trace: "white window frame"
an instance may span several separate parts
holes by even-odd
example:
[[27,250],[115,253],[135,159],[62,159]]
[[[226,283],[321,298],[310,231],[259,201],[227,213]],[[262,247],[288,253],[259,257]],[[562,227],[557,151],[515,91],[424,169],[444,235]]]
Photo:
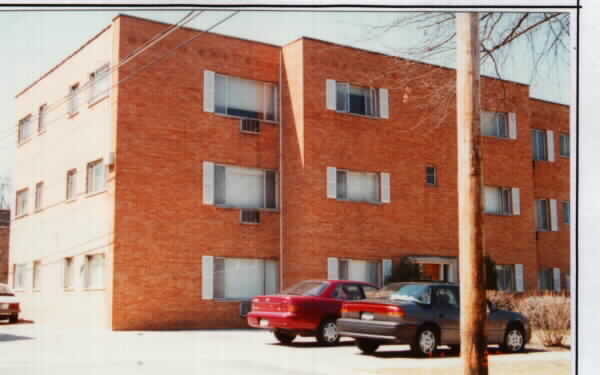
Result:
[[381,182],[381,173],[377,172],[372,172],[358,171],[346,169],[342,169],[336,168],[336,182],[339,173],[346,173],[346,189],[348,185],[348,173],[358,174],[363,175],[367,175],[375,178],[377,185],[377,200],[357,200],[349,198],[346,190],[346,198],[340,197],[339,190],[339,184],[336,183],[336,200],[352,202],[374,203],[378,204],[382,203]]
[[48,108],[47,104],[44,104],[39,107],[38,112],[38,134],[42,133],[46,130],[47,126],[46,121],[47,110]]
[[[92,194],[104,191],[106,183],[106,168],[103,163],[103,159],[99,159],[94,161],[87,164],[86,187],[86,194]],[[101,178],[101,182],[98,186],[97,184],[95,169],[100,167],[101,171],[101,175],[99,177]]]
[[519,207],[516,206],[520,203],[515,200],[515,190],[516,188],[519,192],[518,188],[486,185],[483,189],[489,188],[496,189],[499,195],[499,199],[501,207],[501,212],[492,211],[488,210],[488,208],[484,206],[484,213],[493,215],[508,216],[519,215]]
[[17,264],[13,264],[13,290],[18,291],[24,291],[26,286],[25,283],[26,263],[19,263]]
[[[510,115],[508,112],[484,112],[485,114],[481,118],[487,118],[487,116],[493,116],[493,120],[494,134],[483,134],[483,130],[485,129],[485,124],[481,123],[482,129],[482,134],[483,136],[499,138],[504,139],[512,139],[511,135]],[[504,132],[502,132],[501,124],[501,118],[504,118]]]
[[[237,118],[245,118],[256,119],[262,122],[275,123],[279,123],[280,114],[279,113],[279,85],[275,83],[250,79],[218,73],[214,73],[214,82],[212,83],[213,97],[213,113],[223,116]],[[217,105],[216,101],[217,97],[217,92],[216,81],[217,77],[225,78],[225,112],[228,112],[229,104],[228,102],[229,98],[229,89],[230,91],[229,78],[231,77],[242,80],[254,82],[263,85],[263,102],[262,117],[256,118],[239,116],[232,114],[217,112]],[[273,95],[274,115],[273,113],[274,119],[267,119],[267,110],[268,106],[267,99],[267,89],[275,89],[275,94]],[[205,90],[205,95],[209,94]]]
[[70,200],[75,199],[76,195],[77,179],[77,169],[71,169],[67,171],[66,180],[66,200]]
[[[348,82],[344,82],[336,81],[336,86],[335,90],[336,96],[336,112],[341,113],[345,113],[372,118],[382,118],[380,111],[380,102],[379,91],[377,88],[371,87],[354,85]],[[365,109],[371,107],[372,114],[352,112],[350,110],[350,92],[352,88],[360,89],[369,91],[369,97],[365,96]],[[344,108],[339,108],[337,98],[338,86],[345,87],[344,99],[345,99]],[[366,101],[370,99],[370,103]]]
[[36,211],[40,211],[43,207],[43,199],[44,183],[45,182],[41,181],[36,184],[35,196],[34,209]]
[[566,133],[560,133],[559,136],[559,155],[564,158],[570,158],[570,135]]
[[[84,289],[89,290],[101,290],[105,288],[105,284],[106,282],[105,278],[106,258],[104,253],[96,253],[92,254],[85,254],[85,262],[84,266],[85,268],[84,285]],[[102,270],[101,268],[102,276],[101,285],[91,285],[91,263],[96,256],[102,258]]]
[[[532,141],[533,151],[533,160],[538,161],[544,161],[555,162],[554,132],[551,130],[534,128],[532,131],[533,137]],[[544,155],[537,155],[536,146],[538,138],[537,134],[543,134],[543,141]]]
[[79,112],[79,83],[75,83],[69,87],[68,100],[68,105],[67,109],[69,116],[73,116]]
[[93,104],[103,98],[109,96],[110,90],[109,88],[104,92],[97,92],[97,83],[104,79],[109,80],[111,71],[110,73],[109,63],[106,63],[90,74],[89,90],[90,90],[89,104]]
[[75,289],[75,274],[76,276],[75,267],[75,257],[64,257],[63,260],[63,290],[69,291]]
[[[223,296],[217,295],[216,290],[220,287],[216,282],[222,278],[217,278],[216,272],[217,274],[216,264],[221,261],[225,261],[226,259],[235,260],[249,260],[258,262],[262,264],[263,276],[263,281],[262,290],[258,292],[255,296],[264,295],[267,293],[267,279],[268,281],[267,273],[268,271],[267,262],[275,262],[275,272],[274,276],[276,277],[275,290],[276,294],[279,290],[279,273],[280,265],[278,259],[251,258],[243,257],[231,257],[213,256],[212,259],[212,263],[209,267],[203,268],[203,272],[211,272],[211,289],[210,294],[215,301],[235,301],[246,300],[248,297],[225,297],[225,287],[223,284]],[[203,281],[207,279],[203,276]],[[206,257],[203,257],[203,263],[204,261]]]
[[32,290],[37,291],[41,290],[40,286],[41,278],[41,265],[42,267],[41,261],[37,260],[39,261],[34,261],[32,267],[33,268],[32,275]]
[[28,115],[20,120],[19,120],[17,128],[18,144],[22,144],[31,139],[32,135],[32,115]]
[[[212,189],[212,202],[209,200],[205,200],[205,204],[212,204],[220,207],[245,209],[252,210],[259,210],[274,211],[279,209],[279,176],[278,171],[273,169],[253,168],[217,163],[205,162],[205,167],[204,169],[206,173],[212,173],[212,176],[204,176],[205,194],[207,189]],[[216,174],[217,168],[224,168],[226,173],[227,168],[239,168],[262,173],[264,185],[263,197],[264,207],[239,207],[232,204],[228,204],[227,202],[217,202],[217,183]],[[273,190],[275,207],[267,207],[268,200],[267,193],[267,181],[268,172],[273,173],[274,175],[274,183]],[[206,168],[207,163],[212,164],[212,168]],[[225,182],[225,190],[226,188],[227,180]]]
[[29,201],[28,196],[29,190],[28,188],[24,188],[17,191],[16,194],[15,213],[15,217],[25,216],[28,212],[28,205]]

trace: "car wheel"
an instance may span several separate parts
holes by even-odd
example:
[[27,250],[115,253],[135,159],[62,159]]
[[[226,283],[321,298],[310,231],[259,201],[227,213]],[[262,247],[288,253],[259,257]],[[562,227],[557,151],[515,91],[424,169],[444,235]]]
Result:
[[334,345],[338,343],[340,338],[338,334],[337,329],[336,321],[332,319],[325,319],[320,325],[317,334],[317,340],[320,344],[325,345]]
[[13,324],[18,322],[19,318],[18,320],[18,314],[12,314],[9,319],[9,323],[13,323]]
[[417,334],[415,338],[415,342],[411,346],[411,351],[418,356],[431,356],[435,354],[437,350],[438,341],[438,337],[437,332],[435,328],[431,326],[425,326],[418,330]]
[[282,344],[287,345],[291,343],[296,337],[297,335],[293,333],[281,331],[280,330],[276,330],[275,329],[274,334],[277,340]]
[[364,339],[356,339],[355,342],[360,351],[364,354],[372,354],[377,350],[380,345],[380,343],[376,341],[372,340]]
[[522,352],[525,347],[525,335],[523,330],[520,326],[516,325],[511,325],[506,331],[502,347],[502,351],[509,353],[515,353]]

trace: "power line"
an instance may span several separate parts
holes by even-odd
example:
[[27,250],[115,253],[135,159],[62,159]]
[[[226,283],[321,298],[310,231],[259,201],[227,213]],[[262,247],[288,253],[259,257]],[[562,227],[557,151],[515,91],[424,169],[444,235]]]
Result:
[[[178,29],[190,22],[200,15],[204,11],[200,11],[193,15],[194,11],[190,11],[175,24],[171,25],[167,28],[156,34],[133,51],[127,56],[122,59],[119,63],[110,68],[107,74],[111,75],[114,71],[128,63],[148,49],[156,44]],[[45,116],[57,110],[70,100],[73,96],[69,95],[48,106],[44,113]],[[93,81],[89,80],[77,90],[76,95],[79,95],[93,87]],[[33,123],[39,120],[39,113],[30,115],[30,121]],[[47,126],[62,118],[62,113],[60,117],[48,122],[44,125]],[[2,138],[12,131],[8,131],[0,136]],[[14,137],[15,133],[11,136]]]

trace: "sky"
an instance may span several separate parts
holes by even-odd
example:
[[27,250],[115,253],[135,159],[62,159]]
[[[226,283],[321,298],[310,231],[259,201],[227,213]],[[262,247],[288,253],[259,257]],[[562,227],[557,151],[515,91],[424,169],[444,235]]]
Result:
[[[34,81],[110,23],[117,14],[123,13],[170,23],[175,23],[185,15],[188,11],[131,11],[123,11],[7,12],[0,13],[1,41],[4,52],[0,62],[0,71],[4,73],[0,83],[0,112],[2,116],[0,123],[0,185],[2,178],[10,178],[14,169],[14,155],[16,144],[16,129],[15,94]],[[346,13],[342,12],[259,12],[243,11],[215,29],[219,33],[280,45],[285,44],[302,36],[307,36],[393,55],[396,51],[423,37],[423,31],[414,28],[398,30],[371,38],[372,26],[388,24],[399,15],[394,12],[379,13],[375,12]],[[504,78],[524,83],[531,84],[530,95],[537,98],[568,104],[570,96],[569,66],[550,67],[542,66],[540,74],[532,81],[532,65],[529,59],[522,58],[526,44],[516,45],[503,68]],[[226,16],[231,12],[208,11],[200,15],[186,26],[200,29],[207,28]],[[433,62],[443,65],[453,66],[453,58]],[[482,73],[493,74],[489,66],[483,66]]]

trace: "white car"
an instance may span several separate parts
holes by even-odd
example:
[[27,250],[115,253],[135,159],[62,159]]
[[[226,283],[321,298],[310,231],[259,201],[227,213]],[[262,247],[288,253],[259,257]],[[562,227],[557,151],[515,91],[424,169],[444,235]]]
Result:
[[0,319],[9,319],[9,323],[17,323],[20,310],[20,306],[18,301],[11,289],[5,284],[0,284]]

